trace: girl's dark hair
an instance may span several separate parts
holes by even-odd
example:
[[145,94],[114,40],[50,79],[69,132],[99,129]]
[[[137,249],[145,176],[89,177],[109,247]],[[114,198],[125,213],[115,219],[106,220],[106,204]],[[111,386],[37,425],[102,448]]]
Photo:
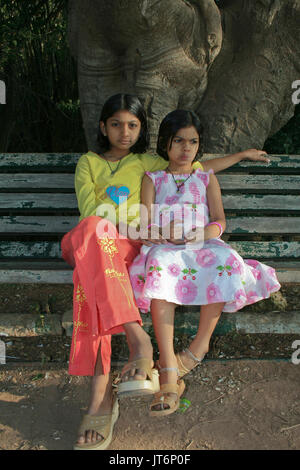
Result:
[[110,143],[107,136],[104,136],[100,128],[100,121],[102,121],[106,124],[107,119],[113,116],[113,114],[124,109],[137,117],[141,123],[141,129],[139,138],[135,144],[129,149],[133,153],[144,153],[147,149],[149,145],[149,136],[146,113],[139,99],[135,96],[127,94],[117,94],[110,97],[104,104],[99,121],[98,142],[101,153],[110,150]]
[[[194,126],[199,136],[199,146],[197,154],[194,160],[199,160],[203,155],[203,127],[197,115],[193,111],[181,110],[177,109],[177,110],[170,112],[163,120],[160,125],[159,129],[159,133],[157,143],[157,153],[166,160],[169,160],[168,156],[168,152],[171,148],[173,139],[178,131],[180,129],[189,127]],[[168,148],[168,142],[169,143],[169,150]]]

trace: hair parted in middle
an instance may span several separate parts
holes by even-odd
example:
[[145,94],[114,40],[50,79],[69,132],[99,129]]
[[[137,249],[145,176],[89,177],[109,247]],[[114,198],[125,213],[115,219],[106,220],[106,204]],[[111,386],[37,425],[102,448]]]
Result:
[[126,110],[138,118],[141,123],[141,129],[139,139],[129,150],[133,153],[145,153],[149,145],[149,136],[146,113],[138,97],[133,95],[120,93],[112,96],[104,103],[99,121],[98,142],[101,153],[110,150],[110,143],[107,137],[102,132],[100,128],[100,122],[103,121],[104,123],[118,111]]
[[197,154],[194,160],[199,160],[203,155],[203,127],[197,115],[192,111],[177,109],[167,114],[161,123],[159,129],[157,144],[157,154],[164,158],[165,160],[169,161],[168,152],[172,146],[173,139],[178,131],[180,129],[189,127],[194,126],[199,136],[199,146]]

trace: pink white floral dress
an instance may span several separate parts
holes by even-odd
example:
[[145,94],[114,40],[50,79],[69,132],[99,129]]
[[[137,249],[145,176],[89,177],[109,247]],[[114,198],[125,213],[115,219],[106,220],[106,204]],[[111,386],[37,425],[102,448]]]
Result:
[[[138,307],[143,312],[149,312],[151,299],[162,299],[180,305],[204,305],[221,302],[225,302],[223,312],[234,312],[248,305],[269,297],[271,293],[279,290],[280,286],[273,268],[252,259],[244,259],[229,245],[222,240],[214,238],[200,244],[200,248],[191,246],[169,244],[163,245],[143,246],[140,253],[133,262],[129,270],[131,281]],[[171,220],[176,217],[176,212],[181,207],[183,215],[191,215],[193,222],[193,226],[205,226],[209,221],[209,212],[207,203],[206,190],[212,170],[205,172],[198,168],[186,181],[189,175],[176,175],[176,184],[171,174],[165,171],[147,172],[154,184],[156,192],[156,198],[155,203],[159,205],[159,209],[156,214],[157,222],[163,226],[167,220],[168,211]],[[178,192],[177,188],[183,180],[186,180]],[[171,213],[175,206],[174,215]]]

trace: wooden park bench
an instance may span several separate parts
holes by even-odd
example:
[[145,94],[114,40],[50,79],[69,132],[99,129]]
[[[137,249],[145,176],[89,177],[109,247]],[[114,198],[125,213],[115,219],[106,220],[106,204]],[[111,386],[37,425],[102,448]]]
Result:
[[[72,270],[61,258],[60,241],[63,235],[77,224],[79,216],[74,188],[74,170],[80,154],[0,154],[0,283],[23,283],[72,284]],[[300,283],[300,156],[282,156],[270,156],[271,164],[262,163],[242,162],[217,175],[222,189],[223,201],[227,219],[227,227],[223,238],[227,241],[245,258],[252,258],[260,260],[276,268],[280,283]],[[205,158],[213,158],[215,155],[206,155]]]

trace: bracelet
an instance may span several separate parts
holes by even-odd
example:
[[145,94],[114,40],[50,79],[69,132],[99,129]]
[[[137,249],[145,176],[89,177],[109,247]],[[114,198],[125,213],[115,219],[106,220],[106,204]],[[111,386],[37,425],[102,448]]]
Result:
[[213,225],[217,225],[219,227],[220,231],[220,232],[217,238],[220,238],[223,233],[223,228],[221,224],[217,222],[211,222],[204,227],[207,227]]

